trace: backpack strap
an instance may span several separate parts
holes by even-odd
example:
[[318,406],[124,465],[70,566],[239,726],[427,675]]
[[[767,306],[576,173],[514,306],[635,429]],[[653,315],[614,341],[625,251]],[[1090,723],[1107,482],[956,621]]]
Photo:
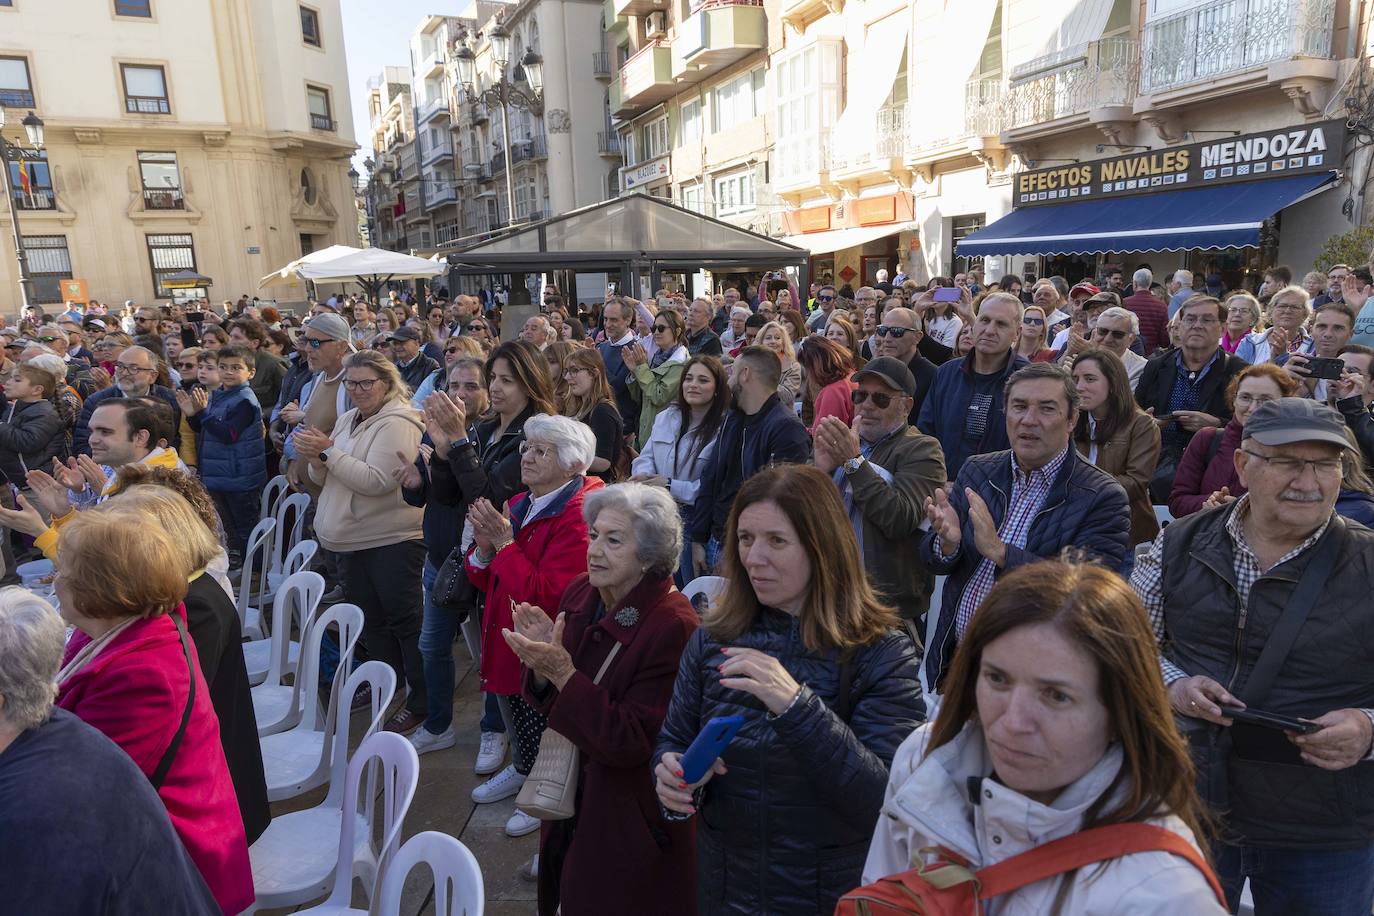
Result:
[[1224,428],[1210,427],[1199,432],[1209,432],[1209,436],[1205,458],[1203,465],[1203,471],[1205,472],[1217,455],[1223,438]]
[[1050,842],[978,871],[979,899],[986,900],[1000,896],[1030,884],[1092,864],[1139,852],[1162,851],[1181,857],[1193,864],[1203,874],[1224,908],[1225,897],[1213,873],[1197,848],[1175,832],[1153,825],[1136,822],[1128,822],[1093,828]]

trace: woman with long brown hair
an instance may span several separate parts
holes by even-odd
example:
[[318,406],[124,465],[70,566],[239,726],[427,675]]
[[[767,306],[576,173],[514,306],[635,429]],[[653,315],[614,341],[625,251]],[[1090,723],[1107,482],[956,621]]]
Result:
[[[913,733],[899,749],[864,873],[865,883],[931,863],[947,849],[974,870],[1092,827],[1137,822],[1165,829],[1199,850],[1204,818],[1187,746],[1175,726],[1145,611],[1129,585],[1115,573],[1092,565],[1047,561],[1017,568],[999,580],[975,614],[953,658],[937,720]],[[1119,913],[1128,899],[1132,914],[1224,914],[1210,875],[1181,857],[1152,851],[1131,853],[1026,886],[996,898],[1000,914]]]
[[604,362],[596,350],[582,349],[569,355],[563,363],[563,379],[566,386],[559,391],[559,413],[581,422],[590,427],[596,439],[596,457],[590,468],[590,473],[607,481],[618,480],[617,467],[625,448],[623,422],[612,391]]
[[859,331],[850,320],[844,317],[833,314],[826,324],[824,336],[843,347],[849,352],[853,366],[856,371],[864,366],[867,361],[860,353],[861,341]]
[[814,405],[814,416],[807,430],[810,434],[825,416],[835,416],[849,427],[854,417],[853,390],[858,386],[849,379],[853,372],[853,356],[850,351],[833,341],[823,337],[811,336],[803,341],[798,357],[803,370],[806,391]]
[[[897,612],[880,601],[868,583],[856,539],[837,489],[828,475],[811,466],[781,465],[758,473],[740,486],[726,527],[723,559],[727,588],[683,653],[671,704],[658,743],[655,772],[659,802],[681,820],[702,813],[696,827],[699,913],[830,913],[840,895],[857,884],[895,748],[923,717],[915,645],[898,627]],[[738,714],[746,721],[720,757],[700,776],[684,777],[680,757],[710,718]]]

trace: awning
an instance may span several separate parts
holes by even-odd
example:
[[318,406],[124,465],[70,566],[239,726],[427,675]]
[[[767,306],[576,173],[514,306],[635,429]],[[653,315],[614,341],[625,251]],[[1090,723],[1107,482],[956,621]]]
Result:
[[960,240],[956,250],[959,256],[1078,254],[1131,251],[1210,249],[1258,245],[1261,223],[1276,212],[1334,184],[1336,172],[1123,197],[1016,209],[994,223]]
[[855,227],[788,236],[782,238],[782,242],[807,250],[813,256],[827,254],[859,246],[871,241],[899,232],[906,228],[906,224],[888,224],[877,226]]

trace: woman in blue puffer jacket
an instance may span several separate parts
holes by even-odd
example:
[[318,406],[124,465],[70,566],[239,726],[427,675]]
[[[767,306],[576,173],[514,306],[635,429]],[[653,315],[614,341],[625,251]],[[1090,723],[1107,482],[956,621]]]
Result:
[[[658,798],[670,817],[697,819],[698,901],[700,914],[792,914],[833,912],[838,897],[858,884],[894,751],[924,718],[917,648],[899,626],[895,611],[881,603],[867,583],[855,536],[833,481],[811,466],[784,465],[758,473],[740,488],[728,521],[723,559],[729,586],[685,649],[655,758]],[[689,786],[682,779],[680,757],[711,718],[738,714],[746,718],[743,727],[701,780]]]

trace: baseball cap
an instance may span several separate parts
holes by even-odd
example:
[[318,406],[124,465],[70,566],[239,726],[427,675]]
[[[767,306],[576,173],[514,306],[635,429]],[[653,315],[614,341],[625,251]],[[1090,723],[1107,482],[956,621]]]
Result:
[[312,329],[332,340],[347,342],[350,351],[357,351],[353,341],[350,327],[344,319],[336,314],[326,313],[312,318],[305,322],[305,328]]
[[1083,281],[1072,287],[1069,293],[1069,297],[1071,300],[1079,298],[1081,296],[1092,296],[1101,292],[1097,286],[1089,282]]
[[66,340],[67,334],[60,327],[55,324],[45,324],[38,328],[35,333],[35,338],[40,340],[45,337],[49,337],[55,339],[61,339]]
[[84,325],[89,328],[92,327],[102,331],[106,330],[107,326],[105,322],[101,319],[87,317],[84,322]]
[[908,366],[898,359],[891,357],[879,357],[870,361],[861,369],[851,376],[851,381],[856,382],[866,376],[873,376],[879,378],[892,388],[902,392],[905,396],[914,397],[916,390],[916,382]]
[[1086,307],[1093,305],[1102,305],[1108,307],[1118,307],[1121,303],[1120,298],[1114,293],[1109,291],[1095,293],[1082,304]]
[[400,340],[406,340],[419,341],[423,338],[417,329],[407,325],[403,325],[388,335],[387,340],[391,341]]
[[1350,448],[1345,433],[1346,426],[1342,415],[1335,410],[1312,399],[1297,397],[1285,397],[1259,405],[1245,423],[1242,439],[1252,439],[1266,446],[1279,446],[1302,442],[1325,442],[1344,448]]

